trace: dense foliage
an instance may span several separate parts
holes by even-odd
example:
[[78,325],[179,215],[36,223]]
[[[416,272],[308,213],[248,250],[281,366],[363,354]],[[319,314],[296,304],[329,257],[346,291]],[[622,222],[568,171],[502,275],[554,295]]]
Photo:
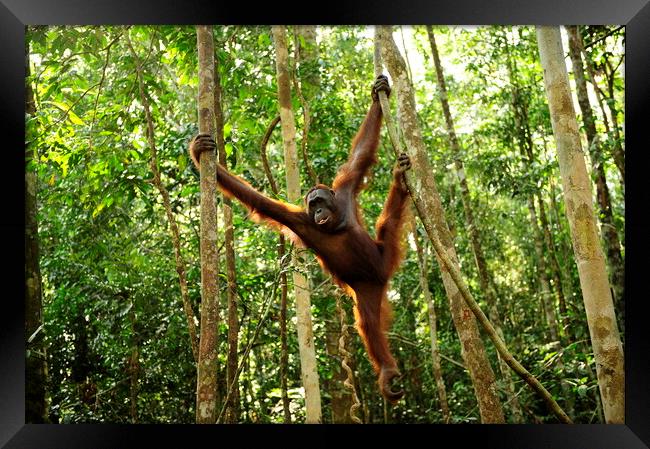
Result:
[[[196,373],[174,260],[174,251],[161,196],[151,183],[150,151],[134,61],[126,36],[143,64],[145,91],[151,105],[159,166],[179,226],[192,306],[197,317],[200,303],[198,176],[187,155],[187,142],[197,131],[197,56],[195,27],[38,27],[28,29],[29,61],[37,115],[27,122],[27,137],[38,154],[26,169],[38,173],[38,218],[50,419],[54,422],[194,422]],[[593,357],[564,207],[554,143],[533,27],[435,28],[476,220],[497,293],[505,340],[513,353],[545,386],[578,423],[602,422]],[[280,394],[280,343],[277,234],[246,219],[246,209],[235,203],[234,218],[240,352],[252,345],[239,379],[240,422],[284,422]],[[367,110],[374,73],[371,27],[318,27],[318,58],[301,66],[295,81],[316,75],[319,87],[304,92],[309,104],[310,123],[307,147],[309,161],[322,182],[329,183],[348,153],[349,144]],[[260,158],[260,140],[278,111],[274,49],[269,27],[214,27],[217,64],[223,91],[228,168],[268,195],[272,195]],[[406,256],[389,293],[396,317],[389,337],[402,371],[406,400],[385,409],[364,350],[355,331],[348,340],[366,422],[443,423],[432,370],[427,306],[419,284],[417,256],[411,230],[405,238]],[[395,28],[395,39],[409,62],[423,134],[466,280],[483,309],[488,309],[480,288],[436,84],[436,77],[425,28]],[[603,105],[600,109],[592,83],[590,87],[617,231],[624,243],[624,184],[612,156],[612,148],[623,146],[624,30],[614,27],[579,27]],[[480,421],[471,382],[461,362],[460,347],[432,249],[426,248],[429,261],[428,283],[436,305],[438,341],[452,422]],[[332,422],[332,391],[340,390],[340,359],[328,352],[329,333],[341,333],[334,289],[312,256],[308,264],[324,422]],[[551,277],[553,308],[560,326],[560,346],[551,341],[540,300],[538,261],[527,203],[531,194],[543,198],[553,250],[560,271]],[[384,135],[378,163],[359,202],[367,225],[371,230],[388,192],[393,159],[388,138]],[[304,415],[294,311],[290,297],[288,386],[293,422],[302,422]],[[539,399],[519,378],[514,381],[525,422],[556,422]],[[279,127],[272,135],[267,149],[273,174],[284,192],[284,164]],[[219,387],[224,397],[227,341],[224,281],[219,330]],[[516,112],[525,110],[536,159],[530,164],[521,156]],[[304,122],[301,98],[293,96],[300,146]],[[502,378],[496,376],[507,419],[512,421]],[[562,317],[557,300],[558,281],[563,289],[568,312]],[[496,350],[485,338],[488,355],[498,374]],[[349,324],[353,320],[350,298],[342,298]],[[305,167],[301,165],[304,194],[310,183]],[[290,53],[297,42],[290,26]]]

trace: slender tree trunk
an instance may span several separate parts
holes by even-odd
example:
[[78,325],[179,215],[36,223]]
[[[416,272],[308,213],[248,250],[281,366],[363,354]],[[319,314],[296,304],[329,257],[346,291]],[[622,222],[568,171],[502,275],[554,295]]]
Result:
[[[224,240],[224,252],[226,265],[228,316],[228,343],[226,395],[229,399],[226,405],[225,423],[237,423],[239,419],[239,392],[237,371],[238,367],[238,339],[239,329],[237,291],[235,260],[232,201],[221,194],[223,202]],[[219,164],[227,168],[224,135],[224,124],[221,82],[219,72],[219,64],[215,59],[214,77],[214,107],[216,130],[216,139]]]
[[317,94],[321,84],[319,70],[318,59],[319,55],[316,37],[316,25],[302,25],[295,27],[297,42],[296,48],[297,52],[296,58],[299,65],[298,76],[303,87],[305,98],[309,100]]
[[26,94],[25,99],[26,125],[25,178],[25,337],[27,353],[25,371],[25,423],[48,423],[47,413],[46,388],[47,375],[46,350],[44,344],[44,332],[42,326],[42,285],[39,261],[39,244],[37,210],[37,203],[38,181],[35,168],[30,165],[38,161],[37,152],[33,142],[37,135],[36,127],[36,110],[31,83],[29,59],[29,42],[25,46],[26,58]]
[[568,318],[562,275],[555,248],[555,244],[553,239],[548,220],[544,201],[540,192],[537,196],[541,226],[551,265],[551,272],[553,276],[554,286],[557,293],[559,309],[562,321],[562,328],[564,335],[568,336],[572,341],[571,333],[572,334]]
[[418,260],[419,275],[419,279],[423,295],[427,305],[429,319],[430,333],[430,338],[432,361],[433,375],[436,383],[437,391],[443,417],[445,423],[450,423],[451,416],[447,400],[446,390],[442,374],[440,358],[437,341],[437,328],[435,308],[432,295],[427,280],[428,273],[427,260],[418,235],[415,219],[412,219],[413,236],[415,243]]
[[[321,423],[321,403],[310,307],[310,291],[307,279],[297,270],[293,272],[294,289],[296,300],[297,327],[300,353],[302,381],[305,392],[306,423]],[[276,64],[278,83],[278,93],[286,166],[287,194],[289,202],[297,202],[301,197],[295,138],[296,133],[293,113],[291,107],[290,77],[288,70],[288,54],[285,28],[281,26],[273,26],[272,30],[276,49]],[[295,267],[304,266],[304,261],[298,253],[294,252],[293,263]]]
[[268,389],[264,387],[266,383],[265,381],[266,377],[265,372],[265,366],[264,362],[265,358],[262,352],[262,347],[253,345],[251,352],[255,360],[255,375],[257,384],[261,386],[258,391],[257,398],[259,405],[257,413],[257,421],[263,423],[268,420],[269,413],[266,400]]
[[[287,383],[288,361],[287,330],[287,279],[285,267],[284,265],[280,267],[281,304],[280,311],[280,332],[281,342],[280,371],[281,393],[285,423],[291,423],[291,415],[289,403]],[[262,140],[260,147],[260,154],[264,169],[272,191],[276,196],[280,193],[276,182],[270,169],[266,152],[266,147],[274,129],[280,121],[280,117],[278,114],[272,121],[268,127]],[[278,260],[284,263],[286,252],[285,238],[280,234],[278,245]]]
[[406,68],[407,68],[408,78],[411,83],[413,83],[413,77],[410,63],[408,55],[408,50],[405,42],[403,30],[403,26],[399,26],[401,40],[402,42],[402,46],[404,49],[404,57]]
[[570,91],[559,27],[545,27],[537,27],[537,36],[541,62],[544,72],[544,78],[557,150],[565,200],[567,217],[570,225],[574,251],[578,267],[585,308],[596,364],[599,387],[607,423],[624,423],[625,411],[625,399],[623,350],[619,333],[606,271],[605,260],[600,246],[594,213],[590,181],[581,146],[577,122]]
[[[603,101],[603,93],[596,81],[593,65],[593,62],[584,47],[580,34],[578,34],[576,43],[579,47],[582,54],[585,58],[586,68],[586,73],[593,88],[602,114],[603,123],[608,136],[612,134]],[[610,113],[612,113],[612,119],[614,123],[614,135],[615,141],[611,150],[613,158],[621,177],[621,185],[624,191],[625,183],[625,175],[624,152],[622,145],[622,141],[618,127],[617,118],[614,113],[616,109],[614,105],[610,103]],[[612,96],[611,100],[614,100]]]
[[546,319],[546,323],[549,333],[550,340],[556,342],[559,340],[552,295],[549,284],[547,267],[543,247],[543,236],[538,224],[537,214],[534,203],[534,196],[531,194],[528,199],[528,206],[534,238],[537,263],[537,271],[539,278],[541,293],[540,302],[541,300],[542,310]]
[[[460,145],[455,130],[453,118],[449,107],[448,96],[443,70],[432,27],[427,25],[427,31],[432,52],[438,83],[438,94],[441,102],[451,148],[455,163],[457,177],[461,193],[461,198],[465,215],[472,250],[479,277],[480,286],[488,305],[488,315],[498,334],[503,340],[502,322],[498,312],[496,293],[493,286],[493,278],[489,271],[482,247],[480,233],[475,220],[471,202],[471,196],[465,173]],[[514,384],[511,375],[510,369],[501,357],[499,357],[499,365],[502,377],[504,381],[507,395],[511,400],[513,415],[515,422],[521,422],[522,416],[518,400],[515,394]]]
[[[216,423],[217,387],[217,353],[218,301],[218,276],[219,272],[217,243],[216,170],[216,155],[210,152],[204,152],[201,157],[200,172],[201,208],[201,236],[200,240],[201,262],[201,314],[199,356],[197,371],[197,392],[196,419],[197,423]],[[199,122],[199,132],[215,135],[214,86],[214,44],[211,26],[197,26],[197,43],[199,59],[199,95],[198,100]]]
[[566,26],[569,37],[569,51],[572,62],[574,78],[576,83],[578,101],[582,115],[593,172],[595,179],[599,209],[599,216],[601,224],[601,234],[605,243],[606,252],[614,298],[622,323],[624,318],[624,264],[621,254],[619,237],[614,221],[611,206],[611,201],[604,168],[604,162],[597,134],[594,117],[588,96],[581,55],[578,31],[576,26]]
[[[454,268],[459,269],[458,261],[453,241],[446,222],[441,202],[429,163],[417,117],[413,90],[408,78],[405,64],[393,39],[390,27],[376,27],[375,39],[381,50],[381,58],[385,61],[394,83],[394,87],[398,100],[398,117],[412,162],[412,169],[408,179],[418,184],[409,186],[411,193],[416,192],[422,202],[422,210],[418,207],[420,218],[428,221],[429,226],[434,228]],[[495,377],[485,351],[472,310],[465,303],[458,287],[452,278],[446,265],[438,259],[441,269],[443,281],[449,300],[453,320],[461,342],[461,352],[469,371],[478,403],[482,423],[505,423],[502,407],[497,394]]]
[[318,47],[316,41],[316,26],[307,25],[294,27],[294,36],[295,40],[294,51],[295,55],[294,60],[293,79],[296,92],[300,100],[303,112],[303,127],[301,141],[301,152],[306,173],[309,177],[313,185],[320,183],[318,177],[310,165],[307,150],[308,146],[311,117],[310,110],[310,101],[315,95],[320,87],[320,78],[318,70]]
[[[574,284],[571,270],[566,268],[571,266],[572,251],[569,242],[564,238],[560,238],[558,245],[558,262],[562,276],[567,308],[567,320],[566,322],[569,327],[568,335],[572,336],[571,325],[571,319],[568,318],[568,307],[575,307],[573,302],[574,296]],[[560,211],[558,203],[555,199],[556,195],[556,187],[552,179],[550,182],[550,198],[551,202],[550,215],[552,223],[555,223],[556,230],[564,232],[568,225],[566,220],[560,220]]]
[[[616,106],[616,101],[614,97],[614,78],[615,74],[613,70],[610,77],[606,73],[608,88],[608,97],[606,102],[610,111],[612,122],[612,126],[614,133],[614,145],[612,149],[612,154],[616,165],[620,173],[623,190],[624,190],[625,175],[624,164],[624,150],[622,145],[623,139],[620,133],[620,129],[618,121],[618,110]],[[605,54],[606,62],[607,60],[607,54]]]

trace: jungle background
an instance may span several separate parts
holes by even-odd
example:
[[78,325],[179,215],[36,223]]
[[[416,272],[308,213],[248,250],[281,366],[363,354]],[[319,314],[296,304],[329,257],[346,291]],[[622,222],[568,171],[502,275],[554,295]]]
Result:
[[[197,103],[198,88],[197,29],[189,26],[29,26],[27,35],[26,162],[27,271],[26,308],[27,374],[27,422],[193,423],[197,421],[197,351],[201,304],[199,175],[186,154],[189,140],[198,132]],[[404,61],[426,152],[465,281],[515,357],[539,380],[575,423],[606,422],[566,206],[535,27],[420,27],[392,27],[392,38]],[[401,371],[405,398],[393,407],[382,400],[370,362],[352,323],[352,301],[335,288],[309,252],[301,265],[291,263],[289,244],[280,253],[278,234],[247,219],[247,210],[233,200],[231,217],[224,215],[224,200],[218,195],[219,293],[216,333],[216,412],[219,422],[264,423],[307,422],[303,382],[294,303],[294,272],[307,276],[320,407],[318,423],[350,423],[354,394],[344,383],[350,372],[359,407],[355,413],[364,423],[485,423],[468,371],[435,252],[414,212],[409,215],[404,236],[405,258],[388,291],[395,317],[388,337]],[[375,77],[373,27],[334,27],[284,26],[303,196],[317,177],[328,184],[348,155],[350,143],[371,103],[370,90]],[[562,27],[563,46],[595,209],[620,338],[624,344],[624,28],[617,26]],[[266,26],[214,26],[215,103],[221,111],[222,163],[266,195],[286,201],[286,165],[280,131],[276,32]],[[482,327],[488,373],[505,423],[558,422],[539,396],[505,366]],[[387,195],[395,158],[387,131],[383,129],[378,161],[358,201],[367,226],[371,231]],[[397,92],[394,88],[389,100],[397,120]]]

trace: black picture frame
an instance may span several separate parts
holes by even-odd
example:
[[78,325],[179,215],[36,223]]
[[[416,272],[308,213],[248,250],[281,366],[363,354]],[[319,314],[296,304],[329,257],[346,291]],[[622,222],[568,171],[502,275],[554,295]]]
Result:
[[[447,439],[447,444],[474,443],[479,447],[520,448],[641,448],[650,446],[650,401],[649,374],[650,339],[643,334],[647,296],[642,284],[645,254],[648,240],[644,232],[642,179],[648,145],[644,133],[644,117],[650,96],[650,0],[617,0],[532,1],[502,0],[495,2],[473,0],[398,2],[379,0],[366,4],[359,1],[332,2],[309,5],[279,2],[253,3],[230,2],[222,4],[199,0],[183,1],[162,0],[154,1],[99,0],[91,3],[77,0],[0,0],[0,108],[6,132],[3,136],[0,220],[0,237],[6,258],[2,276],[2,309],[0,313],[0,446],[11,448],[60,448],[184,447],[197,444],[197,438],[207,438],[211,445],[227,444],[231,437],[238,444],[250,445],[250,438],[263,437],[263,443],[312,445],[316,441],[345,446],[358,438],[366,445],[393,440],[398,443],[436,445]],[[24,126],[25,26],[40,24],[214,24],[300,23],[305,24],[557,24],[621,24],[626,26],[626,55],[625,78],[627,169],[626,206],[626,425],[479,425],[303,426],[255,425],[222,426],[77,424],[73,425],[25,425],[24,369],[25,365],[24,306],[24,197],[19,186],[24,186]]]

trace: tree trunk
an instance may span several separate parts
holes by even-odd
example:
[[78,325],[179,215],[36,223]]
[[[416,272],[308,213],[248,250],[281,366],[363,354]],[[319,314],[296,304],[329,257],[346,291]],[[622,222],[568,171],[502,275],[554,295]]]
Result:
[[605,260],[600,246],[594,213],[590,180],[587,171],[581,145],[577,122],[570,91],[559,27],[537,27],[537,36],[541,63],[544,70],[544,78],[557,150],[566,208],[579,275],[597,371],[598,380],[605,416],[607,423],[624,423],[625,411],[624,407],[625,399],[623,350],[619,333],[606,271]]
[[[238,367],[238,339],[239,329],[237,291],[235,260],[232,200],[222,195],[223,204],[224,240],[224,252],[226,265],[227,285],[228,321],[228,343],[226,397],[230,398],[227,401],[224,422],[229,423],[237,423],[239,419],[239,392],[237,371]],[[214,78],[214,107],[216,130],[216,139],[219,164],[227,168],[224,135],[224,124],[221,82],[219,72],[219,64],[215,59]]]
[[537,271],[539,278],[541,293],[540,301],[542,306],[542,310],[546,319],[546,323],[549,333],[550,341],[555,342],[559,341],[552,295],[549,284],[547,267],[543,247],[543,236],[538,224],[537,215],[534,202],[534,195],[531,194],[528,199],[528,206],[533,233],[535,246],[535,250],[537,262]]
[[[578,33],[576,42],[585,58],[586,67],[586,71],[595,93],[598,104],[602,114],[603,123],[608,137],[611,132],[607,115],[603,102],[603,93],[596,81],[593,65],[593,62],[584,47],[580,34]],[[621,177],[621,185],[624,192],[625,182],[624,149],[623,151],[622,142],[617,122],[616,109],[614,105],[614,99],[612,94],[611,100],[608,104],[612,118],[614,129],[614,145],[611,150],[613,158]]]
[[[460,188],[462,202],[469,234],[469,238],[479,278],[480,285],[488,306],[488,315],[498,334],[503,340],[502,322],[498,312],[496,293],[493,286],[493,279],[487,265],[482,247],[480,233],[475,221],[474,214],[471,203],[471,196],[464,169],[464,165],[461,155],[461,150],[455,130],[453,119],[450,110],[447,90],[442,67],[432,27],[427,25],[427,31],[432,52],[438,83],[438,92],[442,107],[453,157],[455,162],[456,172]],[[499,365],[502,377],[504,381],[507,395],[511,400],[513,415],[515,422],[521,422],[522,416],[518,400],[515,394],[514,384],[511,375],[510,369],[501,357],[499,357]]]
[[306,25],[308,26],[294,26],[294,33],[295,42],[294,49],[294,60],[293,77],[294,85],[302,107],[303,113],[303,125],[301,141],[301,150],[305,171],[314,186],[319,183],[318,177],[310,165],[307,150],[308,146],[311,117],[310,110],[310,101],[316,94],[320,87],[320,81],[318,59],[318,48],[316,40],[316,26]]
[[[293,271],[294,291],[296,299],[296,310],[302,381],[305,392],[306,423],[321,423],[321,403],[310,307],[310,291],[308,282],[304,275],[296,270]],[[281,26],[273,26],[272,30],[275,43],[278,92],[286,168],[287,194],[289,202],[295,202],[300,200],[301,196],[297,154],[295,139],[296,132],[294,118],[291,106],[290,78],[288,70],[288,54],[285,28]],[[293,261],[294,267],[304,266],[304,260],[298,253],[294,251]]]
[[[340,361],[343,357],[338,348],[341,335],[341,327],[336,319],[326,320],[326,349],[332,368],[332,377],[329,383],[329,391],[331,398],[332,423],[337,424],[347,424],[352,423],[350,416],[350,408],[352,404],[352,399],[351,392],[343,385],[348,376],[341,366]],[[333,292],[329,296],[333,297],[337,292]]]
[[582,115],[592,167],[592,172],[595,178],[601,226],[601,234],[605,243],[606,252],[614,298],[621,321],[624,321],[624,265],[620,249],[620,243],[611,208],[611,201],[604,168],[604,162],[597,134],[594,117],[588,96],[581,55],[577,26],[566,26],[569,37],[569,51],[572,62],[574,78],[576,83],[578,101]]
[[[265,372],[265,366],[264,362],[265,358],[261,346],[252,345],[251,353],[255,360],[255,366],[254,373],[256,382],[260,387],[257,392],[257,399],[259,406],[257,411],[255,412],[257,416],[256,420],[261,423],[268,422],[269,412],[267,404],[267,398],[268,388],[265,381],[266,377]],[[251,393],[252,391],[252,385],[251,387]]]
[[565,296],[562,275],[555,248],[555,244],[550,230],[549,221],[547,217],[545,205],[541,192],[537,196],[541,226],[550,260],[555,289],[557,293],[559,309],[562,321],[562,329],[565,336],[569,337],[569,340],[573,340],[567,312]]
[[[624,163],[624,150],[622,145],[623,139],[620,133],[620,129],[618,121],[618,112],[614,95],[614,79],[615,73],[611,72],[611,79],[605,71],[607,79],[609,96],[606,101],[612,120],[612,126],[614,133],[614,145],[612,151],[613,158],[621,176],[621,182],[624,191],[625,174]],[[607,63],[607,52],[604,55]]]
[[432,295],[428,284],[427,277],[428,273],[427,260],[418,235],[415,219],[412,219],[413,236],[415,243],[418,260],[419,276],[419,280],[424,298],[427,304],[430,330],[430,338],[433,374],[436,384],[438,396],[444,421],[447,425],[451,420],[451,416],[447,400],[446,390],[442,374],[440,358],[437,341],[437,328],[435,308]]
[[[280,311],[280,336],[281,340],[280,371],[281,395],[282,399],[285,425],[291,423],[291,413],[289,403],[287,383],[288,361],[287,328],[287,277],[284,262],[286,253],[285,238],[281,233],[278,243],[278,260],[283,264],[280,268],[280,284],[281,288]],[[265,173],[269,182],[271,189],[276,196],[280,193],[276,182],[270,169],[266,152],[266,148],[269,140],[274,129],[280,121],[280,117],[278,114],[272,121],[267,129],[260,145],[260,153]]]
[[[217,381],[216,375],[217,365],[218,290],[218,282],[219,266],[217,241],[216,172],[216,155],[210,152],[206,152],[201,155],[200,175],[201,205],[201,236],[200,240],[201,262],[201,310],[199,356],[197,371],[197,392],[196,419],[197,423],[216,423]],[[199,133],[208,133],[214,136],[216,127],[214,105],[214,44],[211,26],[197,26],[197,42],[199,61],[199,95],[198,99]]]
[[[413,89],[409,81],[404,61],[393,40],[390,27],[376,27],[375,38],[381,49],[381,58],[385,61],[394,83],[394,87],[398,100],[398,117],[412,162],[412,169],[408,179],[417,183],[409,189],[412,193],[416,192],[422,202],[422,211],[418,206],[420,218],[428,221],[429,226],[434,229],[455,269],[459,269],[455,248],[447,223],[427,155],[417,117]],[[438,260],[441,269],[443,282],[450,304],[453,320],[461,342],[461,353],[470,374],[478,404],[482,423],[505,423],[502,407],[496,391],[496,381],[479,334],[476,320],[444,263]]]
[[[556,252],[558,259],[558,264],[562,267],[560,271],[562,275],[564,289],[567,306],[572,308],[576,307],[573,302],[575,289],[572,272],[567,268],[571,268],[572,250],[568,241],[561,237],[558,243],[558,252]],[[567,228],[568,224],[565,220],[560,220],[560,209],[556,199],[556,186],[551,179],[550,186],[550,198],[551,202],[550,213],[551,221],[558,231],[564,232]],[[568,317],[568,307],[567,309],[567,324],[571,326],[571,321]],[[573,337],[571,328],[569,328],[567,335]]]
[[31,83],[29,57],[29,43],[25,47],[26,69],[26,90],[25,101],[26,123],[25,180],[25,338],[27,350],[25,372],[25,423],[48,423],[47,413],[46,390],[47,373],[46,356],[46,349],[44,345],[44,332],[42,326],[42,285],[39,261],[39,243],[37,213],[37,202],[38,180],[35,168],[30,165],[38,161],[37,150],[32,142],[37,137],[36,122],[36,110]]
[[296,48],[297,52],[297,63],[299,64],[298,75],[303,87],[305,98],[308,100],[316,95],[320,86],[320,78],[318,60],[319,52],[316,37],[316,25],[301,25],[295,27],[296,38],[297,44]]

